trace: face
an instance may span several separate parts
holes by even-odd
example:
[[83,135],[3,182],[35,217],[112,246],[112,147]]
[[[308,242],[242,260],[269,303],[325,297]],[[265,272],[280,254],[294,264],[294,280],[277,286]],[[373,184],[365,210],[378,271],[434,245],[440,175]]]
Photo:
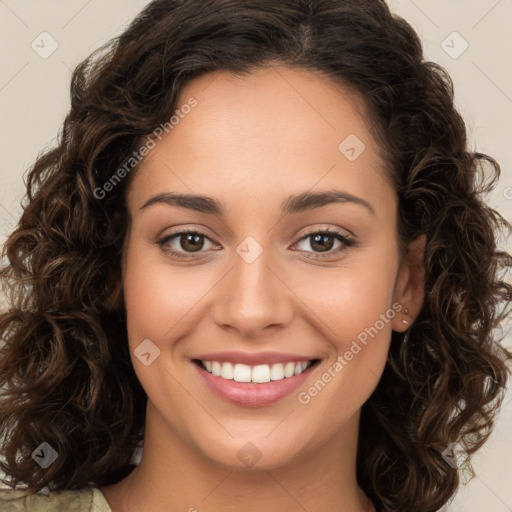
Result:
[[198,78],[183,91],[177,107],[191,104],[143,160],[128,189],[127,204],[131,221],[123,264],[123,280],[130,350],[135,371],[148,396],[148,420],[159,427],[161,436],[167,436],[221,464],[240,467],[246,454],[261,456],[258,467],[273,468],[289,462],[354,431],[360,409],[375,388],[385,365],[392,329],[404,331],[397,290],[403,290],[397,235],[397,197],[386,177],[376,142],[371,137],[363,104],[357,96],[307,71],[276,67],[241,77],[222,72]]

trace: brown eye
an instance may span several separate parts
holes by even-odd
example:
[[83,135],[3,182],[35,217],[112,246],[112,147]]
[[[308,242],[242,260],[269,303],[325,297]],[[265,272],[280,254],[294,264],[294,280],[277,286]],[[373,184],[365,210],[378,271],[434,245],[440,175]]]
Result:
[[[305,244],[303,249],[305,252],[314,253],[309,257],[318,258],[330,256],[337,254],[356,244],[355,240],[352,239],[337,231],[315,231],[317,232],[310,233],[301,238],[297,244]],[[307,250],[308,245],[313,251]],[[340,243],[336,248],[335,246],[336,242]]]
[[182,231],[173,233],[165,236],[156,242],[160,246],[163,251],[179,258],[193,257],[193,253],[202,253],[207,252],[202,250],[205,246],[206,242],[211,244],[211,248],[216,247],[205,234],[191,230],[184,230]]
[[185,234],[181,234],[178,239],[179,240],[179,244],[181,248],[188,252],[196,252],[200,250],[204,245],[204,236],[197,233],[187,233]]
[[310,237],[311,239],[310,244],[312,248],[321,252],[327,251],[333,248],[334,242],[334,236],[325,234],[317,234]]

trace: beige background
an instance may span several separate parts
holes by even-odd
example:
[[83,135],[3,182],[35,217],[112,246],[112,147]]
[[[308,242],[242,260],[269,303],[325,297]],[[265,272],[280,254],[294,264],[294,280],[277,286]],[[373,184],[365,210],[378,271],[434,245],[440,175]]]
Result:
[[[142,0],[36,0],[0,0],[0,125],[2,135],[0,139],[0,244],[15,225],[20,214],[20,201],[24,193],[23,175],[44,147],[52,145],[69,106],[69,81],[71,69],[101,44],[120,32],[148,1]],[[512,219],[512,68],[510,60],[512,53],[512,36],[509,26],[512,19],[512,0],[389,0],[390,7],[409,21],[422,37],[427,57],[446,67],[454,80],[456,103],[467,122],[473,148],[494,156],[502,165],[502,177],[496,189],[488,198],[488,202],[508,219]],[[512,511],[512,392],[509,392],[495,431],[487,445],[475,458],[477,477],[458,493],[454,501],[447,509],[451,512],[503,512]],[[50,36],[39,36],[46,30],[59,46],[46,60],[30,47],[33,41],[42,48],[41,37],[46,38],[44,47],[48,52],[52,43]],[[511,339],[509,334],[506,342],[510,349]],[[508,239],[508,250],[512,250],[512,242]]]

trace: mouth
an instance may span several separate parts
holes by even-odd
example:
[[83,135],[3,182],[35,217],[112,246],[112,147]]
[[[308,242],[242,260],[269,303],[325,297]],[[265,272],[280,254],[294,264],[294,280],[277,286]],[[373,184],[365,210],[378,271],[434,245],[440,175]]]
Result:
[[320,359],[313,359],[297,361],[286,361],[274,363],[265,363],[252,365],[227,361],[221,361],[201,359],[191,359],[202,380],[214,394],[230,403],[245,407],[259,407],[271,404],[289,395],[303,384],[320,362]]
[[227,380],[233,380],[240,383],[258,383],[262,384],[274,381],[278,381],[299,375],[305,371],[311,366],[319,362],[319,359],[306,360],[298,362],[289,361],[284,363],[262,364],[252,366],[245,364],[228,362],[212,361],[207,361],[195,359],[192,361],[209,373],[217,377]]

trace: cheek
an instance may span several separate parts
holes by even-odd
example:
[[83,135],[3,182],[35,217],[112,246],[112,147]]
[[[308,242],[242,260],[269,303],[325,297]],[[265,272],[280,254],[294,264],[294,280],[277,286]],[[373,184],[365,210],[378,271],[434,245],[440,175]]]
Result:
[[391,322],[396,313],[388,299],[388,290],[385,286],[382,290],[372,287],[367,293],[360,290],[359,292],[342,294],[337,303],[336,311],[331,310],[331,316],[328,323],[335,326],[334,332],[326,332],[327,339],[336,352],[336,356],[343,365],[343,372],[361,375],[361,371],[368,376],[368,371],[379,377],[386,361],[391,335]]
[[[337,407],[342,403],[345,412],[357,409],[369,396],[377,384],[386,363],[391,337],[392,321],[401,307],[397,302],[393,306],[393,291],[399,257],[392,250],[386,251],[375,249],[360,257],[355,264],[336,269],[336,273],[318,273],[310,278],[298,294],[306,302],[308,307],[316,315],[310,315],[310,323],[314,320],[316,329],[328,348],[329,357],[320,379],[324,376],[329,389],[326,393],[322,392],[325,402]],[[311,390],[311,397],[323,387],[320,382],[316,388]],[[378,259],[379,264],[371,263]],[[338,398],[343,395],[343,401]]]
[[157,343],[168,336],[173,328],[192,310],[194,306],[206,292],[206,288],[201,281],[194,277],[194,269],[189,269],[162,264],[161,258],[155,257],[156,251],[146,251],[136,248],[128,250],[124,283],[124,291],[127,314],[127,326],[131,341],[135,342],[137,338],[148,338],[153,340]]
[[309,270],[307,275],[297,278],[293,286],[297,294],[309,309],[318,316],[316,323],[328,339],[341,350],[367,328],[371,327],[378,321],[378,329],[389,333],[391,329],[388,321],[384,326],[379,320],[386,312],[393,317],[395,312],[392,308],[394,282],[396,277],[397,260],[392,251],[385,252],[375,250],[353,259],[342,266],[325,271]]
[[[139,381],[153,401],[161,391],[173,385],[173,380],[170,385],[168,373],[172,373],[173,357],[173,349],[177,341],[169,345],[169,339],[178,340],[184,333],[187,315],[191,310],[191,305],[198,301],[192,287],[186,285],[187,280],[180,269],[172,269],[155,258],[154,252],[135,246],[127,250],[124,284],[124,291],[128,340],[132,364]],[[184,399],[178,388],[174,392],[167,394],[165,399],[177,407]],[[140,358],[143,353],[149,353],[148,365]],[[150,344],[144,340],[151,340]]]
[[381,290],[369,289],[370,294],[343,292],[338,294],[337,306],[329,308],[330,316],[323,317],[324,323],[335,328],[318,327],[328,348],[329,356],[316,376],[306,388],[301,389],[297,397],[298,401],[310,417],[324,418],[329,416],[332,420],[328,429],[332,434],[354,414],[369,398],[377,386],[386,364],[391,338],[391,322],[397,311],[388,300],[388,290],[384,286]]

